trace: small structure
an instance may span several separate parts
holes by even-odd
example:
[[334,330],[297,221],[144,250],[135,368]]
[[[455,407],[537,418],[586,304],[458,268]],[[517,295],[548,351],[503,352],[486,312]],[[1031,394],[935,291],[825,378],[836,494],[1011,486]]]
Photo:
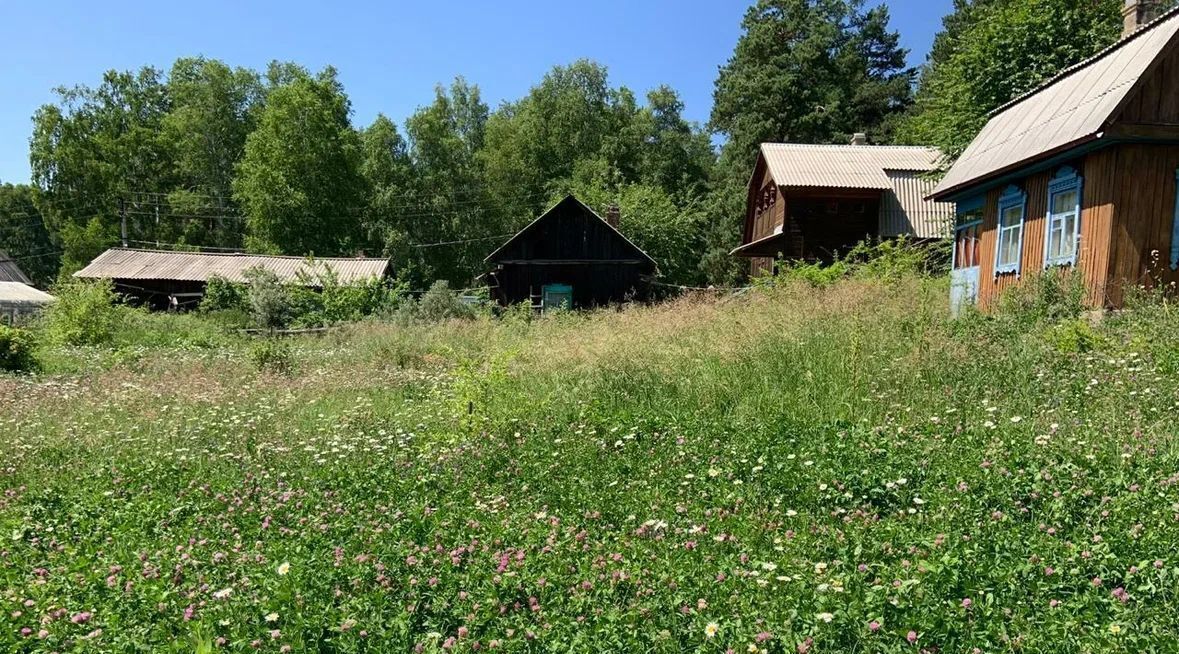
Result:
[[32,287],[29,279],[7,253],[0,251],[0,323],[13,324],[17,322],[23,317],[35,313],[56,299],[52,296]]
[[1158,2],[1126,0],[1126,30],[1120,42],[1056,75],[1038,88],[1000,107],[930,195],[934,199],[957,202],[951,301],[954,311],[971,302],[989,306],[1003,290],[1032,275],[1051,268],[1071,269],[1082,278],[1093,307],[1120,307],[1126,286],[1179,281],[1179,104],[1179,9],[1158,15]]
[[771,271],[775,257],[808,261],[828,261],[866,238],[887,238],[907,236],[922,240],[947,237],[955,213],[952,204],[928,201],[924,197],[935,185],[925,176],[936,168],[942,154],[935,148],[867,145],[866,135],[857,134],[850,145],[823,145],[780,143],[763,143],[748,190],[747,207],[742,243],[732,254],[751,259],[751,274]]
[[502,307],[528,301],[535,310],[544,310],[556,307],[585,308],[647,297],[650,281],[657,273],[657,263],[620,232],[617,210],[610,211],[608,221],[572,196],[567,196],[515,235],[484,260],[494,268],[488,273],[492,296]]
[[197,304],[203,296],[207,282],[211,277],[218,276],[235,283],[246,283],[245,271],[259,267],[272,271],[282,282],[317,287],[324,274],[333,274],[338,283],[346,284],[382,278],[389,274],[389,260],[358,258],[315,258],[224,253],[184,252],[112,248],[103,253],[74,275],[81,279],[112,279],[117,291],[142,303],[157,309],[178,308]]

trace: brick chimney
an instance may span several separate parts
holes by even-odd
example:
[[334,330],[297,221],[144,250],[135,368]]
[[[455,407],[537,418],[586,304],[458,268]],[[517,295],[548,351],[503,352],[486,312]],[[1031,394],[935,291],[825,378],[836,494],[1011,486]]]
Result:
[[853,136],[850,142],[851,145],[859,146],[868,145],[868,138],[866,133],[862,132],[856,132]]
[[1132,34],[1144,25],[1160,15],[1161,3],[1157,0],[1124,0],[1123,16],[1124,20],[1123,38]]
[[610,204],[606,209],[606,214],[605,218],[607,223],[615,229],[619,229],[620,225],[620,219],[621,215],[619,206],[616,204]]

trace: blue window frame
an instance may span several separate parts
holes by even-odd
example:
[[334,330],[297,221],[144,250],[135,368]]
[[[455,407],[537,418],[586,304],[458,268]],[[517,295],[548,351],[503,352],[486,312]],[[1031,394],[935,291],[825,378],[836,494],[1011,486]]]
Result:
[[1175,172],[1177,192],[1176,193],[1170,251],[1170,266],[1173,271],[1179,270],[1179,168]]
[[1080,231],[1082,179],[1073,168],[1067,166],[1060,169],[1049,183],[1044,261],[1045,267],[1075,265],[1077,258]]
[[1026,210],[1026,194],[1016,186],[1009,186],[999,198],[995,263],[995,274],[1014,273],[1018,275],[1020,271],[1024,225]]

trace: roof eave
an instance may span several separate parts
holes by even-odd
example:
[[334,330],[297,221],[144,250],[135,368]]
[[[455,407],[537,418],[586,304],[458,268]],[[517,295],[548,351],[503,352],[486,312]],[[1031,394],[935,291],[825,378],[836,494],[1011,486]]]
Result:
[[1072,150],[1091,144],[1102,139],[1104,132],[1096,132],[1057,147],[975,178],[968,179],[946,188],[937,188],[924,198],[930,201],[953,202],[963,197],[982,192],[1013,177],[1029,173],[1029,168],[1040,166],[1057,158],[1071,154],[1075,156],[1082,153],[1071,153]]

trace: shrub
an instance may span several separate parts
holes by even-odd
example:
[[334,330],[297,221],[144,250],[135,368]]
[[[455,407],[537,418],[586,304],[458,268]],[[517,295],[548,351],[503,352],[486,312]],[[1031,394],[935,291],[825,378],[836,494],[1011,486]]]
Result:
[[37,361],[34,354],[35,344],[32,335],[26,330],[0,325],[0,370],[14,372],[29,371],[37,368]]
[[218,275],[214,275],[208,279],[203,297],[200,304],[199,309],[203,312],[238,310],[245,307],[247,291],[241,284],[236,284]]
[[244,274],[249,283],[247,291],[248,305],[255,322],[260,328],[276,329],[285,327],[291,318],[292,303],[286,287],[281,282],[275,273],[259,266],[246,270]]
[[450,290],[446,280],[438,280],[432,284],[425,294],[418,301],[415,315],[416,319],[427,322],[438,322],[451,319],[469,319],[474,317],[474,310],[469,306],[463,303],[456,293]]
[[1098,348],[1106,341],[1092,326],[1089,322],[1081,319],[1072,319],[1053,326],[1048,333],[1048,338],[1058,351],[1065,353],[1084,353]]
[[277,338],[266,338],[256,342],[249,351],[249,358],[259,371],[269,371],[281,374],[289,374],[293,372],[295,363],[293,353],[289,345],[285,342]]
[[999,314],[1016,324],[1026,326],[1047,322],[1052,323],[1079,317],[1085,309],[1085,288],[1081,277],[1065,270],[1053,269],[1040,274],[1028,275],[1019,283],[1006,290],[1000,297],[998,303]]
[[57,300],[44,311],[41,323],[48,341],[64,345],[104,345],[112,342],[121,321],[121,315],[127,308],[116,304],[119,298],[109,280],[95,281],[69,279],[59,284],[54,290]]

